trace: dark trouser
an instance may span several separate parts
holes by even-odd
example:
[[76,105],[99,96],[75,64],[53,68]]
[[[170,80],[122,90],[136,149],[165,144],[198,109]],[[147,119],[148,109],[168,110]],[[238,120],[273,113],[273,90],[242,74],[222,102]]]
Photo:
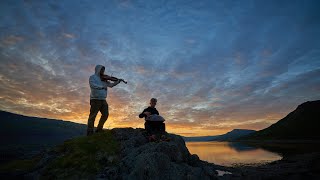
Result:
[[107,119],[109,114],[108,109],[108,105],[106,101],[107,100],[103,100],[91,99],[90,102],[91,107],[90,108],[90,114],[88,120],[87,136],[93,134],[94,126],[94,122],[98,112],[100,111],[102,115],[101,115],[99,123],[97,127],[97,131],[98,131],[102,130],[103,126]]
[[145,121],[145,128],[149,134],[160,133],[165,133],[165,123],[161,121]]

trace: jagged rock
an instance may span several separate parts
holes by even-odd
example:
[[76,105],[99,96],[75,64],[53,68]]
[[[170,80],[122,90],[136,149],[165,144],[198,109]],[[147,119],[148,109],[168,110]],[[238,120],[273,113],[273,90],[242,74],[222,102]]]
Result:
[[188,150],[182,137],[174,134],[165,134],[171,141],[153,142],[149,142],[143,129],[122,128],[112,130],[114,136],[120,143],[121,159],[117,169],[121,169],[119,176],[123,179],[217,179],[217,174],[215,170],[215,165],[200,161],[197,155],[191,155]]
[[[66,142],[62,145],[41,154],[42,159],[36,158],[30,161],[37,163],[29,169],[10,172],[0,173],[1,179],[103,179],[120,180],[151,179],[160,180],[173,179],[177,180],[182,179],[238,179],[300,179],[305,177],[307,179],[319,179],[319,152],[309,154],[286,157],[279,161],[257,167],[241,167],[235,168],[220,166],[200,160],[197,155],[191,155],[188,150],[182,137],[174,134],[166,134],[170,141],[149,142],[147,136],[146,132],[142,129],[122,128],[109,131],[89,137],[83,137]],[[66,166],[62,164],[53,164],[58,159],[62,162],[72,163],[72,165]],[[79,153],[83,156],[87,156],[88,162],[80,161]],[[99,169],[88,170],[89,165],[94,165]]]
[[[197,155],[191,155],[188,150],[182,137],[177,135],[165,133],[168,141],[149,142],[147,134],[144,129],[123,128],[116,128],[105,132],[88,137],[83,137],[69,141],[43,154],[42,158],[34,168],[19,174],[8,174],[2,177],[8,177],[36,179],[102,179],[122,180],[149,179],[161,180],[172,179],[176,180],[193,179],[220,179],[217,173],[216,169],[224,170],[221,166],[217,166],[211,163],[201,161]],[[78,154],[81,154],[87,162],[82,161]],[[93,165],[99,169],[87,170]],[[232,175],[221,177],[227,179]]]

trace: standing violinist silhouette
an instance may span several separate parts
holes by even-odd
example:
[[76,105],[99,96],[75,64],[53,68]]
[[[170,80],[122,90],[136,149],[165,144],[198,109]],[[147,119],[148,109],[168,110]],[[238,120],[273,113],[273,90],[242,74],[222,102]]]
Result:
[[[108,118],[109,113],[108,108],[108,104],[106,100],[108,87],[111,88],[117,85],[121,82],[128,83],[122,79],[118,79],[118,78],[106,75],[104,75],[105,67],[101,65],[96,65],[95,70],[95,74],[91,75],[89,79],[90,89],[91,89],[90,98],[90,113],[88,119],[87,136],[92,135],[94,132],[94,122],[98,112],[100,111],[101,113],[101,117],[99,121],[99,123],[97,127],[96,132],[101,132],[104,124]],[[114,81],[113,83],[109,81]]]

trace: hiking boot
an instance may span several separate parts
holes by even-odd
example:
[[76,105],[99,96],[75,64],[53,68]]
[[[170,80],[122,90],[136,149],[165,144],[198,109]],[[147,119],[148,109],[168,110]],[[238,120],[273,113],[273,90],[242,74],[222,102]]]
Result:
[[94,131],[93,133],[93,130],[87,130],[87,136],[89,136],[93,135]]

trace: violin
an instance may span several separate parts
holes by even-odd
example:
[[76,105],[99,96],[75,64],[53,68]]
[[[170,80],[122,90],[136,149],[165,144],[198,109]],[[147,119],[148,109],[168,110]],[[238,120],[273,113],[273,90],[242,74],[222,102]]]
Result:
[[125,79],[122,79],[115,77],[107,75],[102,75],[101,78],[102,81],[108,81],[108,80],[112,81],[116,81],[120,80],[120,82],[122,82],[126,84],[127,84],[127,81],[123,80]]

